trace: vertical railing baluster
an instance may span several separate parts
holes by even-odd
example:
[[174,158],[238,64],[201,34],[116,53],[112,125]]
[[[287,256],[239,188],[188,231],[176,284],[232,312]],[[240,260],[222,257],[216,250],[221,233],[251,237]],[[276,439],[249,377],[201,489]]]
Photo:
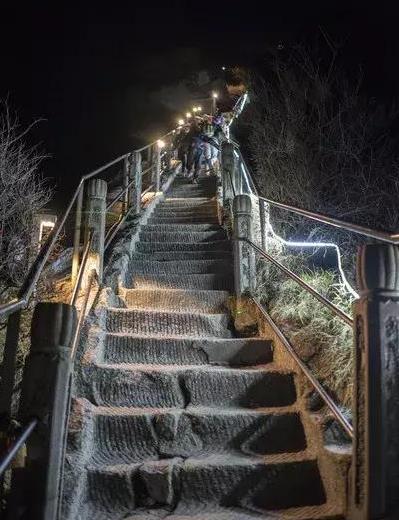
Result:
[[123,197],[122,214],[126,214],[128,210],[129,204],[129,195],[128,190],[127,188],[129,184],[130,164],[130,157],[129,155],[124,158],[123,167],[123,189],[125,189],[126,190]]

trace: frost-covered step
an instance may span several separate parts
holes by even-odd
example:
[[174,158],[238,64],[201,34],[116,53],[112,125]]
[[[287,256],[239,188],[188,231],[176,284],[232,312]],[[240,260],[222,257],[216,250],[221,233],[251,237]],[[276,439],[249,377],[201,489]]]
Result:
[[209,364],[231,366],[241,366],[261,364],[266,364],[272,362],[273,356],[271,341],[257,338],[224,338],[200,339],[186,338],[179,336],[167,338],[161,338],[157,336],[146,336],[121,333],[107,333],[104,339],[104,347],[100,353],[101,361],[109,364],[114,363],[147,364],[204,365]]
[[227,239],[226,232],[222,229],[215,231],[192,231],[184,232],[182,231],[178,232],[168,231],[156,232],[149,230],[147,230],[145,226],[140,233],[140,241],[145,242],[176,242],[193,243],[210,242]]
[[299,452],[306,449],[306,440],[299,413],[282,408],[276,413],[273,409],[265,410],[217,409],[192,407],[185,410],[114,408],[101,407],[95,409],[93,442],[94,452],[91,461],[92,465],[113,464],[127,464],[147,460],[155,460],[174,457],[202,457],[214,454],[228,453],[248,456],[269,455],[273,454]]
[[142,365],[112,364],[87,365],[87,383],[90,387],[91,401],[98,406],[169,408],[184,408],[190,405],[212,407],[242,407],[246,408],[277,407],[292,405],[297,400],[293,374],[277,371],[272,363],[263,367],[234,369],[215,366]]
[[141,310],[119,309],[108,308],[106,314],[106,327],[108,332],[123,332],[135,334],[167,336],[172,335],[179,335],[203,337],[224,337],[228,338],[232,336],[231,330],[229,328],[230,317],[226,314],[207,314],[180,312],[173,312],[169,311],[165,312],[154,310]]
[[140,261],[149,260],[161,261],[182,260],[218,260],[225,259],[232,261],[232,251],[219,251],[168,251],[162,252],[140,253],[136,252],[132,254],[132,263],[136,260]]
[[139,252],[173,251],[201,251],[224,250],[231,250],[232,246],[230,240],[217,240],[215,241],[210,241],[199,243],[187,243],[178,241],[174,242],[138,242],[136,246]]
[[200,217],[196,215],[192,217],[188,216],[179,217],[181,216],[159,217],[151,217],[147,220],[149,224],[170,224],[168,223],[175,224],[219,224],[219,221],[217,217]]
[[135,508],[143,506],[176,506],[183,509],[190,508],[193,513],[201,509],[204,513],[212,511],[212,507],[241,507],[247,510],[270,511],[303,506],[320,505],[326,503],[326,496],[316,460],[302,460],[294,455],[287,456],[286,462],[264,463],[258,458],[221,455],[205,458],[177,458],[136,464],[96,467],[90,467],[88,480],[90,485],[89,501],[106,510],[115,512],[113,519],[126,518]]
[[215,290],[230,291],[233,287],[233,279],[231,274],[224,276],[220,274],[160,274],[135,274],[128,279],[126,285],[138,289],[178,289],[201,290]]
[[217,224],[210,224],[206,223],[202,224],[176,224],[171,223],[167,224],[149,224],[145,225],[142,229],[146,231],[157,232],[203,232],[218,231],[222,228]]
[[[226,291],[176,290],[158,290],[122,289],[119,294],[125,302],[127,307],[131,309],[147,309],[178,312],[220,313],[225,313],[227,309],[227,301],[230,294]],[[171,262],[165,262],[162,264],[168,264]]]
[[225,260],[183,260],[163,261],[150,260],[142,261],[135,260],[130,263],[129,271],[131,276],[138,274],[195,274],[228,273],[233,267]]

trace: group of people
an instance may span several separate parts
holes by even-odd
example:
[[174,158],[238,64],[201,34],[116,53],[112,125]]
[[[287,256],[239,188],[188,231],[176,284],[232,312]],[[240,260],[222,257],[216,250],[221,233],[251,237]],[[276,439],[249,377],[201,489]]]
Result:
[[224,118],[220,113],[213,116],[205,115],[201,117],[195,116],[190,123],[182,126],[176,134],[174,145],[178,152],[178,158],[182,163],[182,172],[195,183],[197,183],[199,174],[203,170],[206,175],[216,175],[219,169],[221,144],[225,138],[224,127]]

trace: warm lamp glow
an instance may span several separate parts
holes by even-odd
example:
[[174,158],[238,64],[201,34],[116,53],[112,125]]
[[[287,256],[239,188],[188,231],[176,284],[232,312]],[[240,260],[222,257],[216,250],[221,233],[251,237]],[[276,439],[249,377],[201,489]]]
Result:
[[216,99],[218,98],[218,93],[217,92],[213,92],[212,95],[213,98]]
[[178,125],[182,126],[183,124],[184,126],[184,120],[183,119],[179,119],[178,121]]
[[158,147],[161,149],[165,147],[165,142],[163,140],[159,139],[157,142]]
[[186,118],[191,118],[192,116],[193,115],[189,112],[186,113]]

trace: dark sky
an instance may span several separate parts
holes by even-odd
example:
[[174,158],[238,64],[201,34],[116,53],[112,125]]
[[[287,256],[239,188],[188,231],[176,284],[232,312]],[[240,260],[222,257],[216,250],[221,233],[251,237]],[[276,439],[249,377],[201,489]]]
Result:
[[204,68],[221,75],[221,65],[258,63],[267,46],[313,37],[320,24],[334,35],[347,39],[348,62],[362,62],[368,76],[371,92],[387,97],[399,88],[398,45],[398,17],[392,3],[376,2],[368,8],[364,4],[326,0],[315,2],[222,1],[194,2],[152,0],[147,2],[132,0],[128,2],[83,2],[77,7],[71,2],[31,2],[26,6],[21,2],[0,7],[0,98],[8,97],[11,107],[17,110],[24,125],[41,116],[46,119],[31,134],[32,141],[40,141],[51,157],[44,166],[44,173],[53,179],[57,186],[59,202],[67,195],[83,173],[134,147],[144,137],[153,138],[172,127],[181,107],[177,97],[175,109],[163,105],[165,89],[170,91],[191,73]]

